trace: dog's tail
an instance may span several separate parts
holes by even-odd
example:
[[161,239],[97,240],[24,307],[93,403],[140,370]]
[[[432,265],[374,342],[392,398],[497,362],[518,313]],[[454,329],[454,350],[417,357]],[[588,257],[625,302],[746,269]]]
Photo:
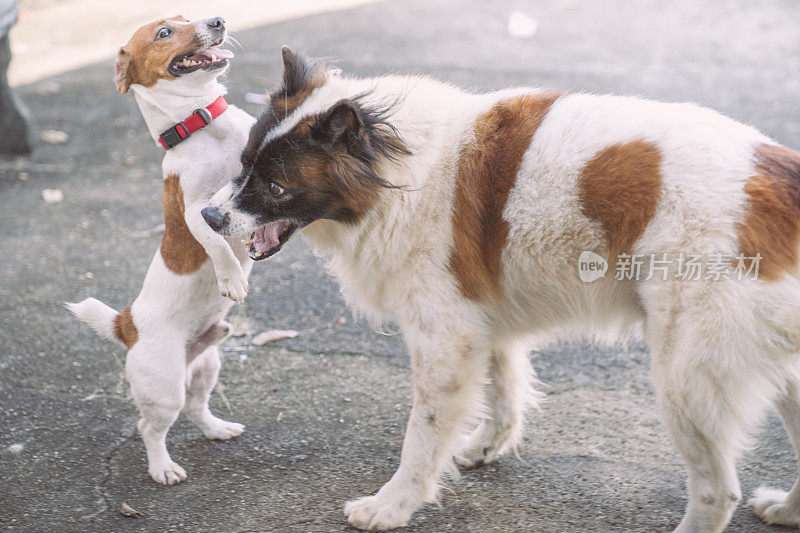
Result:
[[88,298],[78,303],[65,303],[66,308],[84,322],[91,326],[101,336],[122,342],[130,348],[135,342],[138,335],[133,325],[129,306],[123,313],[119,313],[114,309],[94,298]]

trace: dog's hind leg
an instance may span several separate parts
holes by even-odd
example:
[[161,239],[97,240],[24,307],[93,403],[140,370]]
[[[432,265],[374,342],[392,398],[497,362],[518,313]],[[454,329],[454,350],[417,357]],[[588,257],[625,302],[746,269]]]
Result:
[[[786,278],[773,286],[768,301],[768,311],[760,314],[767,317],[768,331],[772,332],[773,345],[783,349],[781,356],[770,358],[779,363],[779,373],[784,385],[776,396],[774,406],[781,417],[800,464],[800,305],[800,282],[793,278]],[[748,503],[763,520],[768,523],[792,526],[800,526],[800,478],[788,493],[782,490],[761,487],[756,490]]]
[[502,344],[496,344],[491,356],[486,394],[487,415],[467,438],[465,445],[456,458],[456,462],[463,467],[469,468],[492,462],[499,456],[518,445],[522,438],[524,423],[524,414],[527,408],[536,408],[544,395],[533,388],[537,381],[529,360],[525,345],[511,340]]
[[[791,526],[800,526],[800,478],[788,493],[781,490],[762,487],[757,489],[748,503],[761,518],[767,523]],[[786,391],[777,401],[775,406],[783,421],[785,427],[795,450],[796,455],[800,458],[800,382],[792,380],[788,386]]]
[[187,397],[184,411],[191,421],[199,427],[207,438],[225,440],[238,436],[244,431],[244,425],[223,420],[213,415],[210,410],[208,402],[218,378],[218,374],[221,366],[218,348],[215,344],[206,348],[190,365],[188,379],[186,386]]
[[644,300],[648,306],[646,332],[652,360],[652,375],[662,419],[674,444],[687,463],[689,501],[682,520],[675,531],[680,533],[699,532],[722,532],[741,498],[741,491],[735,468],[735,461],[741,449],[746,445],[748,433],[768,404],[774,385],[774,372],[765,363],[764,346],[760,341],[753,310],[753,301],[744,290],[737,292],[740,287],[719,281],[708,284],[683,282],[683,285],[663,285],[669,289]]
[[[414,384],[414,400],[402,448],[400,467],[391,479],[374,495],[349,502],[345,507],[345,512],[351,524],[362,529],[381,530],[403,526],[424,501],[434,501],[438,492],[440,475],[449,468],[456,472],[452,460],[459,437],[471,415],[478,416],[481,403],[482,390],[486,375],[490,349],[488,345],[483,349],[463,341],[453,346],[453,339],[466,339],[463,335],[442,333],[440,337],[410,335],[404,331],[410,352]],[[426,324],[426,330],[435,329]]]
[[154,480],[164,485],[172,485],[186,478],[186,472],[170,458],[166,445],[166,436],[169,429],[176,419],[184,405],[185,397],[185,379],[186,369],[183,343],[168,342],[166,336],[148,341],[141,340],[134,345],[128,353],[126,363],[126,374],[132,390],[132,394],[141,414],[137,427],[143,440],[147,453],[149,473]]
[[[722,532],[742,496],[735,468],[735,461],[738,451],[729,432],[739,429],[735,414],[728,409],[725,398],[709,397],[711,403],[703,406],[687,397],[698,393],[697,388],[676,386],[674,382],[670,391],[659,394],[663,420],[674,444],[687,462],[689,502],[682,520],[676,529],[676,533],[713,532]],[[716,386],[714,377],[698,375],[691,380],[695,385],[712,388]],[[709,409],[709,413],[700,413],[703,408]]]

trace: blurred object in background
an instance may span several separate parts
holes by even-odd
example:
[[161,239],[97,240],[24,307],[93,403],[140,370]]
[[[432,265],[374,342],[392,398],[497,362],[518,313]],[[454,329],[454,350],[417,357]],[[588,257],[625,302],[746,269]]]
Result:
[[512,37],[524,39],[530,38],[534,36],[538,28],[538,21],[534,18],[522,11],[513,11],[509,17],[508,24],[508,32]]
[[28,137],[28,128],[24,111],[15,99],[8,84],[7,71],[11,58],[11,52],[9,40],[9,32],[12,26],[16,23],[19,9],[14,0],[0,0],[0,154],[23,154],[30,153],[31,149]]

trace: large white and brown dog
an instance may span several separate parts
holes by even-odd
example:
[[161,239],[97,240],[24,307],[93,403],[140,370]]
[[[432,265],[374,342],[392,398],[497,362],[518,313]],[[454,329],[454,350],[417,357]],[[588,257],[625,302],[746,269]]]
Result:
[[[240,176],[217,193],[203,215],[224,236],[255,231],[250,253],[255,260],[274,254],[296,229],[324,256],[350,304],[376,319],[397,321],[410,353],[415,397],[396,474],[375,494],[346,504],[348,521],[361,528],[388,529],[404,525],[421,503],[435,499],[441,474],[456,460],[466,467],[488,462],[520,442],[524,411],[540,400],[526,353],[527,339],[549,332],[613,333],[639,323],[651,350],[653,378],[665,426],[688,465],[689,504],[677,532],[716,532],[724,529],[741,497],[734,461],[766,406],[776,405],[796,446],[800,442],[800,283],[797,272],[800,243],[800,156],[751,128],[696,105],[659,103],[626,97],[550,93],[528,88],[473,95],[424,77],[345,78],[283,49],[286,82],[251,131]],[[789,493],[760,488],[751,504],[767,523],[800,524],[800,483]],[[600,263],[596,257],[621,265],[653,256],[661,262],[623,275],[583,276],[579,268]],[[484,418],[466,440],[461,439],[467,421],[478,412]],[[701,276],[685,277],[688,263],[707,265]]]
[[137,298],[121,314],[92,297],[67,307],[103,336],[120,340],[127,346],[126,373],[141,416],[138,426],[146,448],[150,474],[158,483],[173,484],[186,477],[185,471],[169,457],[165,441],[169,428],[182,410],[210,439],[229,439],[242,433],[245,426],[219,419],[210,412],[208,402],[218,376],[220,361],[217,345],[228,333],[229,327],[223,319],[235,300],[242,302],[247,294],[247,276],[253,264],[237,239],[225,238],[211,230],[200,215],[212,195],[241,170],[240,154],[254,120],[249,114],[224,102],[225,88],[217,78],[227,70],[232,52],[217,47],[227,37],[223,19],[216,18],[190,22],[180,16],[143,25],[119,52],[116,64],[116,85],[123,94],[132,89],[148,128],[156,143],[167,150],[163,160],[165,232]]

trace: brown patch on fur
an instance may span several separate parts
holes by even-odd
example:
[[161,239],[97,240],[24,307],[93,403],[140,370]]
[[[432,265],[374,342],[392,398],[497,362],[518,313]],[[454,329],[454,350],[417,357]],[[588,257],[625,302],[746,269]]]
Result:
[[510,191],[515,182],[524,154],[530,145],[533,136],[560,93],[524,95],[498,102],[488,111],[477,118],[474,125],[474,139],[464,147],[460,156],[456,179],[456,186],[452,217],[454,247],[451,251],[449,269],[456,277],[461,293],[467,298],[478,301],[497,298],[501,295],[501,253],[505,246],[508,233],[508,225],[502,216]]
[[784,272],[796,268],[798,261],[798,245],[800,245],[800,154],[782,146],[762,144],[755,150],[755,161],[757,173],[745,184],[745,191],[749,198],[745,220],[737,229],[742,254],[747,257],[755,257],[759,253],[761,258],[758,264],[758,276],[763,279],[772,280],[778,279]]
[[270,97],[271,108],[276,115],[278,121],[282,120],[303,104],[313,91],[323,86],[327,78],[319,73],[309,79],[300,90],[290,95],[284,90],[277,92]]
[[660,172],[661,156],[657,146],[650,142],[638,140],[627,143],[610,146],[597,153],[582,169],[578,182],[578,192],[583,214],[601,224],[605,232],[610,263],[614,261],[620,253],[630,253],[635,242],[639,239],[655,213],[661,194],[662,181]]
[[192,341],[186,344],[186,364],[191,363],[195,358],[209,347],[220,343],[230,332],[230,324],[224,321],[220,321],[211,325],[211,326]]
[[202,266],[208,257],[204,249],[191,233],[185,222],[185,205],[179,175],[170,174],[164,181],[164,191],[162,200],[164,209],[165,231],[161,241],[160,250],[162,257],[167,268],[176,274],[183,275],[194,273]]
[[127,306],[123,311],[115,316],[113,322],[113,330],[116,338],[126,345],[126,346],[129,351],[138,340],[138,331],[133,321],[131,311],[131,307]]
[[[118,90],[125,95],[131,84],[137,84],[147,87],[154,85],[159,79],[175,79],[168,68],[172,60],[178,56],[195,51],[200,46],[200,40],[196,37],[194,24],[178,24],[174,22],[189,22],[181,16],[171,18],[158,21],[143,26],[136,31],[128,42],[119,50],[115,67],[115,80]],[[173,33],[169,38],[154,40],[156,34],[163,26],[172,29]]]
[[[327,218],[354,223],[372,207],[379,191],[362,183],[355,175],[355,170],[348,167],[353,160],[343,153],[332,159],[325,157],[320,154],[310,154],[302,157],[291,157],[285,158],[284,173],[291,178],[287,180],[275,178],[275,182],[283,186],[300,187],[310,191],[311,202],[318,202],[315,198],[326,196],[331,199]],[[296,126],[289,138],[290,144],[292,137],[299,140],[308,135],[307,131],[309,127],[306,120]]]

